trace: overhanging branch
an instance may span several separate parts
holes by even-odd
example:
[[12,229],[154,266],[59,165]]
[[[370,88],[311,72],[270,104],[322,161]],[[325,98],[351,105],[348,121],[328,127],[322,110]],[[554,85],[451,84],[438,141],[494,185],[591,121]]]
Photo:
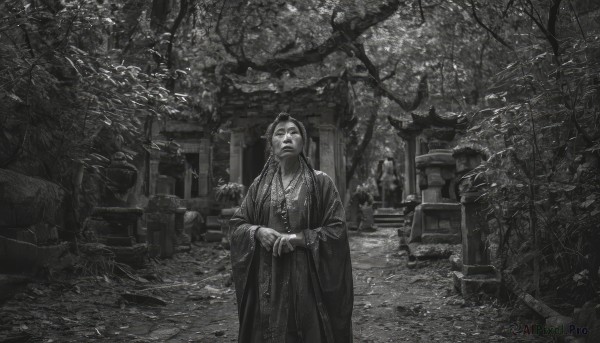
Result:
[[[228,70],[238,74],[244,74],[250,68],[261,71],[273,73],[277,73],[282,70],[290,70],[294,68],[316,63],[320,62],[327,56],[343,47],[346,44],[353,41],[365,32],[369,28],[387,19],[396,12],[400,4],[400,0],[387,0],[375,10],[367,13],[363,16],[350,18],[342,23],[334,24],[334,30],[330,37],[318,46],[307,50],[297,51],[293,50],[287,53],[257,63],[236,53],[235,48],[235,43],[229,43],[221,36],[223,44],[227,52],[236,58],[237,62],[229,64],[225,66]],[[218,25],[222,22],[219,20]]]

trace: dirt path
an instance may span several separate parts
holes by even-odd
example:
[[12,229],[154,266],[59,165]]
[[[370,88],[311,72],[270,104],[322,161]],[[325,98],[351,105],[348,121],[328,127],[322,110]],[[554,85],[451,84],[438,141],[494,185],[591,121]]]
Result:
[[[33,342],[234,342],[237,337],[237,316],[234,295],[231,283],[228,252],[215,243],[200,243],[188,252],[180,253],[173,259],[161,261],[131,277],[118,272],[114,277],[98,276],[55,281],[51,283],[32,283],[0,308],[0,339],[11,337]],[[539,338],[531,336],[511,336],[510,325],[512,318],[508,310],[494,302],[477,303],[465,301],[453,291],[448,261],[421,261],[415,269],[406,268],[406,257],[398,248],[398,240],[394,229],[381,229],[375,232],[359,234],[352,232],[350,237],[355,284],[354,330],[355,342],[429,342],[530,341]],[[124,293],[147,295],[152,297],[134,299]]]

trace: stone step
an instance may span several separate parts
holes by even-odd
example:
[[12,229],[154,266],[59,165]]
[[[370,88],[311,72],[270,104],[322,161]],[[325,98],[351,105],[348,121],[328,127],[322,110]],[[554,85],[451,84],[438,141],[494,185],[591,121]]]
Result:
[[395,215],[374,215],[373,217],[376,219],[404,219],[404,217],[403,216]]
[[374,221],[377,222],[403,222],[405,221],[404,218],[400,217],[374,217]]
[[404,226],[404,224],[402,223],[375,223],[374,225],[375,227],[384,228],[396,228]]
[[395,228],[403,227],[406,225],[403,223],[374,223],[374,225],[378,227],[382,227]]

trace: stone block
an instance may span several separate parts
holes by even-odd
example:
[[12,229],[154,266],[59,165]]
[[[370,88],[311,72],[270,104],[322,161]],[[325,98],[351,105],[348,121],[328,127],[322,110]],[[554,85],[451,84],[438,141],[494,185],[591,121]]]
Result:
[[461,269],[463,274],[467,276],[477,275],[480,274],[484,274],[495,275],[496,271],[493,265],[471,265],[463,264],[462,269]]
[[175,219],[174,221],[175,214],[171,213],[146,213],[147,223],[147,237],[149,248],[149,252],[150,256],[155,256],[157,255],[163,258],[172,257],[177,239],[175,231]]
[[459,271],[452,271],[452,277],[454,289],[458,292],[461,292],[461,281],[464,277],[464,275]]
[[40,179],[28,176],[6,169],[0,169],[0,229],[9,228],[29,227],[42,221],[52,224],[61,224],[63,220],[62,207],[65,195],[64,190],[59,185]]
[[455,244],[432,244],[410,243],[409,246],[410,255],[414,256],[418,259],[448,258],[452,255],[460,252],[462,246]]
[[461,271],[463,266],[462,264],[462,260],[459,254],[453,254],[449,257],[449,261],[451,265],[451,270],[456,271]]
[[70,246],[70,242],[63,242],[58,244],[45,246],[38,246],[34,244],[0,236],[0,269],[7,271],[32,271],[39,267],[48,267],[51,269],[62,269],[72,264],[73,260],[69,252]]
[[151,196],[149,200],[146,208],[146,212],[161,212],[170,211],[175,212],[179,208],[183,207],[182,204],[182,200],[178,197],[174,195],[158,194],[154,194],[156,195]]
[[208,229],[204,235],[204,240],[207,242],[221,242],[223,238],[223,235],[221,231],[209,230]]
[[423,203],[438,203],[442,201],[441,193],[440,189],[427,188],[429,189],[422,190],[422,199]]
[[420,155],[415,158],[416,168],[424,168],[430,166],[450,166],[454,167],[455,163],[451,150],[441,149],[436,149],[436,150],[427,154]]
[[458,271],[452,271],[454,287],[462,293],[463,297],[467,298],[482,292],[489,295],[495,296],[499,290],[500,286],[500,279],[494,276],[484,274],[480,275],[465,276],[464,274]]
[[204,221],[200,213],[196,211],[186,211],[184,215],[184,231],[190,234],[191,240],[199,240],[200,236],[206,231],[206,226],[204,225]]
[[220,224],[218,216],[207,216],[206,219],[206,229],[209,230],[220,230]]

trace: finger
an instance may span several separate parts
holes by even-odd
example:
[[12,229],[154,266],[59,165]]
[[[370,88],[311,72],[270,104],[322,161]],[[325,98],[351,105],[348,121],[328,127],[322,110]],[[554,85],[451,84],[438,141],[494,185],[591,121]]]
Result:
[[278,249],[278,253],[281,257],[282,253],[282,250],[284,245],[285,239],[286,238],[281,238],[279,244]]
[[273,255],[274,256],[278,256],[278,247],[280,243],[280,238],[278,238],[275,242],[273,246],[273,251],[272,249]]
[[294,247],[290,242],[289,240],[286,240],[287,247],[291,250],[289,251],[294,251]]

